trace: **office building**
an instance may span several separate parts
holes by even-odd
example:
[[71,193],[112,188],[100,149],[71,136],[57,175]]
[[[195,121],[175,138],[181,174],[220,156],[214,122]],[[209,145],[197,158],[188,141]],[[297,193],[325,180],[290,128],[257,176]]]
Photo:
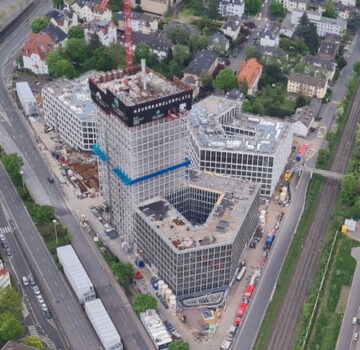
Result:
[[157,196],[166,196],[183,188],[186,184],[185,171],[190,162],[185,156],[185,125],[184,113],[191,109],[192,99],[192,93],[189,87],[176,78],[170,81],[149,69],[144,66],[98,74],[89,80],[91,95],[95,104],[98,126],[98,143],[93,149],[99,158],[99,173],[101,194],[109,205],[113,223],[122,237],[131,244],[133,243],[133,215],[136,204]]
[[192,297],[198,295],[224,291],[231,285],[238,269],[238,264],[244,249],[249,242],[258,224],[258,213],[260,185],[246,180],[232,178],[224,175],[189,171],[190,185],[165,197],[156,197],[140,204],[136,211],[135,218],[135,240],[140,253],[144,260],[160,278],[164,280],[168,287],[179,299]]
[[241,113],[241,105],[238,101],[234,101],[214,96],[209,97],[194,105],[189,115],[188,132],[189,155],[191,160],[191,168],[199,170],[203,170],[230,175],[236,177],[248,179],[261,184],[261,196],[271,196],[278,182],[289,157],[291,153],[292,141],[292,134],[287,122],[271,118],[253,116]]
[[42,90],[43,104],[46,124],[57,131],[61,139],[74,148],[81,151],[91,151],[92,145],[96,143],[97,137],[97,126],[93,104],[90,95],[88,84],[89,73],[79,78],[74,80],[60,79],[46,85]]

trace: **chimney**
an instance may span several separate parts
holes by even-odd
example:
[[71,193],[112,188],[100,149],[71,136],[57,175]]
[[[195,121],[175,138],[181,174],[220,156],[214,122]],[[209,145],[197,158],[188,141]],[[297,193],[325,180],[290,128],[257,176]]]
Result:
[[143,89],[146,90],[146,59],[141,59],[141,63],[142,75]]

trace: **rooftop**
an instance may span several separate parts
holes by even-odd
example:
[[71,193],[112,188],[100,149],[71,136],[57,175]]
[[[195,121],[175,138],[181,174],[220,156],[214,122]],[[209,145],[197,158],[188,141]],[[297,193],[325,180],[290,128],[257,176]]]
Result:
[[9,341],[0,349],[3,350],[36,350],[36,348],[27,345]]
[[327,71],[333,71],[336,67],[336,63],[330,61],[326,59],[324,59],[318,56],[306,56],[305,55],[304,60],[308,65],[312,65],[315,67],[319,67]]
[[156,311],[157,310],[149,309],[145,312],[140,313],[140,318],[145,327],[153,340],[156,344],[158,346],[164,345],[172,342],[172,338],[163,323]]
[[[172,198],[167,199],[158,197],[142,203],[138,210],[142,212],[150,223],[178,250],[182,250],[215,244],[228,243],[233,241],[248,212],[252,202],[255,197],[260,185],[255,184],[248,180],[237,179],[222,175],[208,172],[198,172],[190,171],[190,185],[186,194],[182,202],[175,204]],[[185,200],[189,200],[197,203],[193,203],[196,208],[199,202],[208,209],[208,213],[203,213],[201,221],[194,220],[191,223],[185,216],[191,216],[191,212],[183,215],[175,206],[180,207]],[[197,193],[191,192],[197,190]]]
[[274,40],[279,34],[280,28],[274,24],[270,25],[266,28],[264,30],[261,36],[263,38],[268,37],[272,40]]
[[240,17],[234,15],[229,17],[225,24],[223,24],[222,29],[225,30],[228,28],[229,28],[233,31],[234,31],[238,30],[241,26],[242,22]]
[[51,93],[54,97],[55,96],[76,115],[79,119],[86,120],[94,120],[95,114],[90,92],[89,87],[88,80],[91,75],[95,73],[89,72],[76,79],[72,80],[64,79],[58,79],[52,82],[45,85],[44,89]]
[[252,88],[255,83],[261,74],[263,66],[259,63],[258,62],[256,58],[252,58],[247,61],[243,61],[241,62],[241,66],[238,75],[238,82],[241,83],[246,79],[248,84],[248,88]]
[[54,42],[54,43],[58,44],[65,40],[67,38],[67,34],[63,32],[60,28],[51,23],[43,29],[42,32],[44,32],[48,34]]
[[201,50],[196,53],[194,58],[185,69],[184,72],[188,74],[192,74],[198,76],[204,71],[209,71],[209,70],[212,66],[218,57],[218,55],[214,52],[210,50]]
[[289,129],[288,124],[275,118],[257,117],[250,115],[240,113],[226,122],[221,122],[221,115],[231,109],[235,109],[239,106],[239,102],[215,96],[209,96],[209,97],[194,105],[188,117],[190,130],[200,146],[210,148],[235,150],[244,151],[255,153],[262,153],[271,154],[275,152],[279,142]]
[[160,34],[162,33],[155,33],[145,34],[141,32],[135,32],[135,30],[132,34],[133,42],[134,45],[140,44],[144,44],[148,45],[151,50],[155,50],[160,51],[167,53],[174,45],[172,42],[165,37]]
[[315,86],[320,88],[324,88],[326,85],[326,81],[327,80],[316,77],[313,77],[305,74],[292,72],[289,75],[288,80],[303,84],[306,84],[311,86]]
[[321,56],[321,54],[323,55],[332,56],[330,57],[335,58],[339,48],[339,43],[335,42],[323,41],[320,46],[318,51]]
[[126,106],[133,106],[169,96],[185,91],[189,89],[185,84],[183,84],[177,79],[172,82],[146,67],[146,89],[144,89],[143,82],[143,77],[140,65],[129,69],[110,71],[106,73],[96,73],[92,80],[101,90],[105,92],[108,90],[112,93]]

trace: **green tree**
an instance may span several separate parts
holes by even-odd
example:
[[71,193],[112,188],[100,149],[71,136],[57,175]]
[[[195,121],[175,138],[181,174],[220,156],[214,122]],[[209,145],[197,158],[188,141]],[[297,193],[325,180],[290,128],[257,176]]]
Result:
[[245,100],[242,105],[242,111],[245,113],[252,113],[252,105],[250,101],[249,100]]
[[66,54],[74,64],[79,64],[84,63],[88,55],[87,52],[87,45],[84,39],[73,38],[72,39],[68,39],[66,43],[65,50]]
[[141,44],[135,46],[137,47],[135,48],[133,58],[134,56],[134,61],[137,65],[138,64],[141,62],[141,59],[146,59],[147,65],[152,65],[152,62],[153,64],[155,60],[153,55],[149,47],[149,46]]
[[16,153],[12,153],[12,154],[3,155],[2,160],[4,166],[13,182],[14,182],[15,186],[19,186],[22,184],[22,180],[20,172],[21,167],[23,166],[23,162],[22,158],[17,155]]
[[50,20],[46,17],[42,16],[42,17],[35,18],[31,24],[31,28],[33,33],[38,33],[43,29],[50,24]]
[[121,0],[110,0],[108,4],[107,5],[108,8],[112,10],[113,14],[114,12],[116,13],[120,11],[123,11],[123,1]]
[[275,18],[280,18],[284,16],[285,16],[286,12],[285,8],[283,6],[280,2],[276,1],[274,1],[270,3],[269,8],[269,13],[270,17]]
[[133,267],[131,263],[115,263],[111,265],[111,269],[114,275],[117,279],[120,284],[121,285],[125,287],[126,286],[130,283],[134,275],[134,271]]
[[112,12],[112,22],[116,25],[114,26],[118,26],[118,23],[119,21],[117,12]]
[[121,67],[125,67],[126,60],[125,59],[125,49],[123,45],[118,41],[111,43],[106,49],[106,51],[111,60],[112,69]]
[[145,294],[139,294],[133,299],[132,304],[133,307],[135,311],[138,315],[142,312],[144,312],[149,309],[156,309],[157,305],[157,301],[153,296]]
[[[22,301],[18,293],[15,288],[11,287],[3,288],[0,287],[0,314],[9,314],[13,315],[16,319],[20,319],[22,314]],[[0,323],[0,329],[1,327],[1,321]]]
[[255,99],[252,105],[252,113],[259,115],[263,115],[265,114],[265,110],[263,105],[259,99]]
[[203,35],[199,36],[192,36],[190,39],[190,44],[189,42],[190,47],[190,51],[194,54],[199,51],[208,47],[209,43],[209,37],[205,36],[206,35]]
[[79,26],[74,26],[70,28],[68,32],[68,39],[74,38],[83,39],[84,39],[84,29]]
[[246,77],[241,84],[240,89],[241,92],[245,95],[249,94],[248,93],[248,83]]
[[303,61],[301,61],[297,63],[294,68],[294,72],[299,73],[304,73],[306,65],[307,64]]
[[300,19],[300,21],[295,31],[295,36],[303,40],[309,49],[311,53],[315,54],[318,48],[319,40],[317,33],[316,28],[314,24],[310,22],[306,14],[306,12],[304,12],[304,13]]
[[325,167],[329,159],[330,155],[330,154],[329,150],[325,149],[320,149],[318,153],[317,164],[318,167],[322,169]]
[[246,50],[246,60],[247,60],[251,58],[256,58],[258,61],[260,57],[259,51],[258,53],[256,46],[252,45],[250,45]]
[[353,216],[355,216],[355,218],[359,219],[360,217],[360,197],[358,197],[355,202],[353,208]]
[[324,17],[333,18],[337,18],[337,13],[335,9],[332,5],[331,3],[330,3],[325,6],[325,12],[323,14]]
[[76,75],[76,71],[72,63],[65,59],[60,59],[62,60],[57,61],[54,68],[56,73],[54,74],[59,77],[63,77],[63,76],[69,79],[73,79]]
[[62,0],[53,0],[53,4],[54,8],[61,9],[64,7],[64,1]]
[[177,44],[185,45],[188,44],[189,40],[189,31],[185,28],[175,26],[171,26],[166,29],[166,37],[174,43]]
[[173,56],[174,60],[178,62],[180,66],[184,66],[185,62],[188,60],[190,52],[189,53],[189,48],[183,45],[177,44],[174,48],[173,52]]
[[51,223],[55,218],[55,212],[54,208],[48,205],[42,205],[44,206],[39,206],[36,212],[35,222],[38,223]]
[[35,348],[40,350],[44,350],[45,348],[41,341],[39,337],[27,336],[21,342],[21,343]]
[[356,32],[359,27],[360,23],[360,16],[358,12],[356,11],[351,11],[349,17],[347,21],[347,27],[350,32],[351,33],[355,35]]
[[[359,77],[360,75],[360,61],[356,62],[353,66],[353,70]],[[359,131],[360,130],[358,130],[357,135]]]
[[209,0],[208,10],[208,14],[211,19],[217,19],[218,17],[218,12],[219,0]]
[[216,78],[213,83],[214,88],[217,89],[221,90],[225,92],[238,88],[238,82],[236,76],[235,77],[231,68],[226,68],[222,70],[221,70],[216,77]]
[[190,348],[189,343],[188,343],[184,341],[176,341],[169,344],[169,350],[189,350]]
[[299,108],[306,105],[306,100],[304,96],[300,95],[299,95],[296,100],[296,103],[295,108]]
[[88,48],[91,53],[95,51],[97,49],[101,47],[101,44],[100,39],[97,33],[93,33],[90,38],[90,40],[88,44]]
[[183,73],[183,71],[179,65],[178,62],[173,59],[169,62],[168,69],[169,67],[169,78],[172,78],[174,75],[178,77],[182,77]]
[[260,11],[262,4],[262,0],[245,0],[245,11],[251,15],[255,15],[256,14]]
[[344,203],[348,205],[353,205],[356,197],[355,187],[356,185],[356,180],[354,175],[352,174],[346,174],[343,179],[342,181],[341,188],[341,197]]
[[93,51],[91,58],[86,61],[84,65],[85,70],[89,70],[94,69],[100,71],[107,71],[111,69],[112,67],[112,61],[109,55],[107,54],[106,49],[103,45]]
[[1,314],[0,315],[0,344],[3,344],[10,340],[14,340],[19,337],[23,335],[25,332],[25,330],[21,323],[12,315],[7,313],[3,313]]
[[205,89],[211,89],[212,87],[213,79],[212,75],[208,73],[208,72],[204,70],[200,75],[201,87]]

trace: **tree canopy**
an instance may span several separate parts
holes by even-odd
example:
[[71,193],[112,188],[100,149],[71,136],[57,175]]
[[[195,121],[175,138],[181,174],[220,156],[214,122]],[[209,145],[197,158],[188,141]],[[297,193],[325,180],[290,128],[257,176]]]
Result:
[[111,265],[111,269],[121,286],[127,286],[131,281],[134,275],[134,271],[133,267],[131,263],[114,263]]
[[74,38],[83,39],[84,39],[84,29],[79,26],[74,26],[70,28],[68,32],[68,39]]
[[132,304],[133,307],[135,311],[138,315],[142,312],[144,312],[149,309],[156,309],[157,305],[157,301],[153,296],[145,294],[139,294],[133,299]]
[[185,28],[175,26],[171,26],[166,29],[166,37],[170,40],[175,44],[179,44],[184,45],[188,44],[189,40],[189,31]]
[[319,45],[319,39],[317,34],[316,27],[312,22],[311,24],[306,14],[306,12],[304,12],[304,13],[300,19],[300,21],[295,31],[295,36],[303,40],[309,49],[312,54],[316,53],[317,50]]
[[45,348],[41,341],[39,337],[27,336],[20,342],[23,344],[34,347],[35,348],[40,350],[44,350]]
[[38,33],[43,29],[50,24],[50,20],[46,17],[42,16],[42,17],[35,18],[31,24],[31,29],[33,33]]
[[110,58],[112,67],[113,69],[122,67],[121,68],[125,67],[125,51],[124,46],[118,41],[116,41],[112,43],[106,48],[106,51]]
[[337,18],[337,13],[335,9],[332,5],[331,3],[327,3],[325,6],[325,12],[324,10],[323,15],[324,17],[333,18]]
[[141,62],[141,59],[146,59],[147,65],[152,65],[155,61],[156,60],[148,45],[143,44],[139,44],[138,46],[137,44],[133,55],[134,61],[137,65],[138,64]]
[[346,174],[343,179],[342,181],[341,188],[341,197],[344,203],[348,205],[353,205],[356,198],[356,193],[355,189],[356,181],[355,176],[352,174]]
[[169,350],[189,350],[190,348],[189,343],[188,343],[184,341],[176,341],[169,344]]
[[233,73],[233,72],[230,68],[226,68],[222,70],[221,70],[216,77],[216,78],[213,83],[214,88],[217,89],[227,92],[234,89],[238,88],[238,82],[237,78]]
[[275,18],[280,18],[284,16],[285,16],[286,12],[285,8],[283,6],[280,2],[276,1],[274,1],[270,3],[269,8],[269,13],[270,17]]
[[72,38],[67,40],[65,48],[65,52],[66,54],[74,64],[78,65],[85,62],[86,58],[88,57],[87,50],[87,45],[84,39]]
[[16,153],[11,153],[13,154],[7,154],[2,156],[2,162],[10,177],[16,186],[18,186],[22,184],[22,180],[20,172],[22,165],[23,167],[23,162],[22,158],[17,155]]
[[208,14],[211,19],[217,19],[219,17],[218,10],[219,4],[219,0],[209,0],[208,10]]
[[179,66],[184,66],[185,62],[188,60],[190,52],[189,53],[189,49],[187,46],[181,45],[179,45],[179,44],[175,46],[173,52],[173,56],[174,60],[178,62],[181,65]]
[[253,15],[257,14],[261,9],[262,3],[262,1],[260,0],[245,0],[245,11],[250,14]]
[[8,341],[10,340],[14,340],[19,337],[23,335],[25,332],[25,330],[22,324],[12,315],[7,313],[2,313],[4,314],[0,314],[0,345],[2,345]]

